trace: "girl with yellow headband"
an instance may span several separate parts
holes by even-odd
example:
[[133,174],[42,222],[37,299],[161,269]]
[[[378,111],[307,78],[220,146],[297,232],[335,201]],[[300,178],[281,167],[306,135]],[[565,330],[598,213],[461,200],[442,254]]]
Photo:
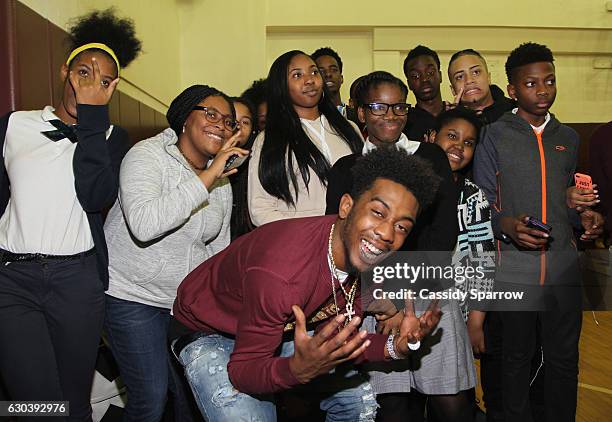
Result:
[[0,238],[0,368],[0,376],[12,400],[69,401],[69,420],[91,420],[90,393],[104,315],[104,291],[108,285],[108,255],[103,230],[102,211],[113,204],[117,196],[119,165],[129,146],[127,132],[109,123],[108,104],[119,80],[119,71],[135,58],[141,48],[131,21],[119,19],[110,10],[89,14],[77,20],[69,34],[73,50],[59,72],[63,82],[62,96],[57,105],[34,111],[16,111],[0,119],[0,151],[4,152],[0,166]]

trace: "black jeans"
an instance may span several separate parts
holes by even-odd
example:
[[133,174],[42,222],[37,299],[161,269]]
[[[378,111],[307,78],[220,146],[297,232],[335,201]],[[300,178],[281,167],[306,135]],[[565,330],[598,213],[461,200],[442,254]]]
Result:
[[483,391],[483,399],[486,409],[486,418],[487,422],[504,422],[502,395],[502,359],[503,329],[501,316],[501,312],[491,311],[486,314],[484,326],[485,342],[485,350],[487,351],[480,356],[481,384]]
[[98,274],[95,255],[65,261],[42,260],[27,262],[0,263],[0,372],[11,400],[69,400],[70,420],[91,420],[90,394],[104,315],[104,290]]
[[533,422],[529,388],[533,356],[539,352],[536,348],[536,332],[539,323],[545,365],[544,382],[545,422],[573,422],[575,418],[577,399],[579,341],[582,319],[582,310],[564,311],[559,310],[544,312],[501,312],[503,331],[503,375],[502,379],[504,416],[506,422]]

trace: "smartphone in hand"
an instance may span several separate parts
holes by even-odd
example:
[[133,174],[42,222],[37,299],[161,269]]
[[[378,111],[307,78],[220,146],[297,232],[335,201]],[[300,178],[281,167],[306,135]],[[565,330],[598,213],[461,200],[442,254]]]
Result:
[[588,175],[580,173],[575,173],[575,184],[578,189],[593,189],[592,178]]
[[242,157],[237,154],[233,154],[235,155],[230,156],[226,162],[224,168],[224,172],[226,172],[233,169],[238,167],[244,163],[248,157],[248,155]]
[[548,225],[544,223],[539,219],[535,217],[529,216],[526,225],[530,228],[544,232],[548,234],[552,231],[552,226]]

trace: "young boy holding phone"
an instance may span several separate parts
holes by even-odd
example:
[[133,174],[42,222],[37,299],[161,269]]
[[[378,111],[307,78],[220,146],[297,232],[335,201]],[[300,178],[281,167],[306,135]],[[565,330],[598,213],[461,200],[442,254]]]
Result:
[[[580,280],[575,243],[572,230],[572,220],[578,215],[566,205],[566,189],[573,184],[578,150],[579,138],[575,131],[559,122],[549,111],[556,97],[555,70],[552,53],[546,46],[526,42],[511,52],[506,63],[509,96],[517,102],[517,107],[487,128],[476,151],[474,163],[474,178],[492,205],[492,223],[499,253],[496,285],[507,291],[520,290],[526,293],[526,300],[500,304],[499,310],[514,310],[501,313],[503,329],[503,409],[506,422],[533,420],[529,403],[530,364],[535,351],[536,328],[540,324],[543,353],[546,362],[545,383],[546,421],[571,421],[575,420],[578,366],[578,345],[581,325]],[[602,233],[603,216],[585,207],[578,216],[584,231],[582,240],[593,240]]]

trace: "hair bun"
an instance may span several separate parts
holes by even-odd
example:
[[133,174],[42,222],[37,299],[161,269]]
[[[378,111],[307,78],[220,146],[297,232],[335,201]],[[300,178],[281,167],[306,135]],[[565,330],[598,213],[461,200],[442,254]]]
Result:
[[69,29],[69,34],[70,50],[72,50],[86,44],[93,43],[101,43],[106,45],[112,49],[116,55],[122,69],[128,66],[138,55],[142,49],[142,43],[136,36],[134,24],[133,20],[126,18],[118,18],[113,7],[102,11],[97,10],[74,19]]

